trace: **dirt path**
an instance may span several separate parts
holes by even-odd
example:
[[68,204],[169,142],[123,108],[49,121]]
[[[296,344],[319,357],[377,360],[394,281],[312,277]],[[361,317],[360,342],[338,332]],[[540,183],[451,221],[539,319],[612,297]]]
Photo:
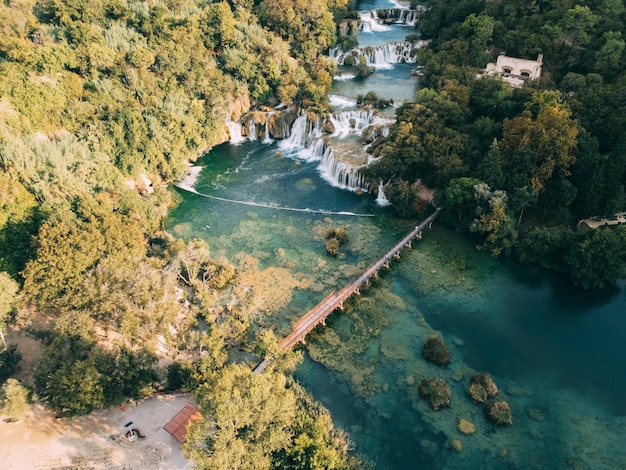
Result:
[[[187,469],[191,467],[182,455],[180,443],[163,429],[164,425],[188,403],[193,402],[193,397],[188,395],[162,395],[156,396],[137,405],[126,406],[124,410],[118,409],[100,410],[89,415],[71,420],[56,419],[40,405],[34,406],[26,417],[15,423],[0,422],[0,451],[1,469],[6,470],[163,470]],[[139,429],[145,438],[130,442],[124,437],[126,430],[123,425],[131,421],[133,428]]]

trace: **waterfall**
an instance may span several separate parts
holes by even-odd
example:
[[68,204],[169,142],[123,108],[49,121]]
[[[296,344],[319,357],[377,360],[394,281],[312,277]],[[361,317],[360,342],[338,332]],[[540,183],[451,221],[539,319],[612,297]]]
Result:
[[404,8],[391,8],[389,9],[381,9],[373,11],[374,15],[373,16],[380,22],[384,24],[387,23],[393,23],[401,25],[405,25],[415,27],[425,11],[421,10],[412,10]]
[[350,55],[355,57],[355,63],[358,63],[361,57],[364,57],[367,65],[376,67],[378,69],[385,69],[392,68],[394,63],[415,63],[417,60],[417,50],[424,45],[424,41],[411,42],[407,40],[402,42],[395,42],[387,43],[377,47],[355,48],[347,52],[343,52],[338,48],[334,48],[329,51],[329,56],[334,59],[340,65],[344,65],[345,58]]
[[269,131],[269,116],[272,114],[270,113],[266,115],[265,123],[265,127],[263,143],[268,144],[273,142],[273,139],[271,139]]
[[229,130],[230,137],[229,141],[233,144],[239,144],[243,142],[244,138],[242,135],[242,128],[241,124],[230,121],[226,123]]
[[316,161],[322,158],[325,148],[325,144],[322,131],[322,126],[317,115],[313,120],[309,120],[308,115],[305,113],[298,117],[293,124],[291,130],[289,137],[280,142],[280,146],[283,151],[289,155],[305,161]]
[[389,31],[391,28],[386,25],[381,23],[377,16],[376,9],[371,11],[365,11],[359,12],[360,20],[359,24],[359,28],[364,32],[371,32],[369,33]]
[[248,140],[253,141],[257,140],[256,126],[254,120],[254,118],[250,118],[248,124],[248,132],[247,136]]
[[354,191],[360,190],[367,193],[368,189],[363,176],[359,173],[358,168],[347,163],[336,160],[332,149],[328,148],[325,153],[321,162],[318,168],[322,177],[333,186]]
[[345,111],[334,113],[329,116],[329,121],[333,124],[334,130],[332,135],[341,138],[351,134],[355,134],[360,135],[363,129],[370,125],[373,120],[374,114],[373,109],[359,109],[361,110]]
[[[286,156],[308,162],[319,162],[318,169],[322,178],[332,185],[343,189],[367,191],[367,186],[357,167],[348,163],[336,160],[333,149],[328,146],[323,131],[323,124],[317,116],[310,118],[308,114],[303,114],[297,118],[292,127],[289,137],[280,142],[280,147],[284,152]],[[335,120],[335,135],[345,134],[351,130],[344,130],[349,127],[353,132],[357,126],[359,132],[373,120],[373,110],[357,110],[338,113],[330,118],[331,122]],[[354,125],[348,123],[352,118]]]
[[380,179],[378,185],[378,194],[376,200],[377,205],[381,207],[385,207],[391,205],[391,204],[384,194],[384,184],[382,180],[383,179]]
[[338,95],[330,94],[329,97],[330,104],[332,108],[351,108],[357,106],[356,100]]

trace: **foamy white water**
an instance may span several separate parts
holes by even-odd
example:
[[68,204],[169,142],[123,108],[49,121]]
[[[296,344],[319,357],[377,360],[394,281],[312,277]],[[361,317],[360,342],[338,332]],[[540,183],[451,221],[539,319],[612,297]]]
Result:
[[355,99],[348,98],[343,96],[330,94],[329,99],[330,103],[333,108],[345,108],[356,107],[357,103]]

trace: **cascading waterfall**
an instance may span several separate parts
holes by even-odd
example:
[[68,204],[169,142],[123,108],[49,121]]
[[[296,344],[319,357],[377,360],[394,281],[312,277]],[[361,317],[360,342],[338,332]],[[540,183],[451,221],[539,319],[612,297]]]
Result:
[[[415,27],[424,12],[420,10],[413,10],[402,8],[396,8],[392,9],[384,9],[359,12],[359,29],[364,32],[372,32],[370,33],[390,31],[391,27],[389,25],[390,23]],[[384,16],[381,19],[380,15]]]
[[250,118],[249,122],[248,123],[248,134],[247,136],[248,140],[253,141],[257,140],[256,125],[253,118]]
[[364,178],[359,172],[357,167],[338,160],[334,157],[334,152],[331,148],[327,148],[319,167],[320,175],[333,186],[353,191],[360,191],[367,192],[368,188]]
[[368,109],[361,109],[349,111],[343,111],[329,115],[329,120],[332,124],[334,129],[332,136],[337,137],[341,139],[349,135],[361,135],[364,129],[374,125],[379,127],[381,135],[388,135],[389,130],[388,126],[394,122],[394,119],[382,117],[375,114],[372,108]]
[[245,139],[242,134],[242,127],[241,123],[236,123],[231,121],[226,123],[229,130],[230,137],[229,142],[233,144],[238,144],[242,143]]
[[345,111],[329,115],[329,120],[335,129],[332,135],[341,138],[351,134],[359,134],[373,121],[374,113],[372,109],[359,109],[361,110]]
[[272,113],[266,114],[265,125],[263,144],[268,144],[273,142],[273,140],[270,136],[269,129],[269,118],[271,114]]
[[[318,169],[322,178],[334,186],[353,191],[367,191],[367,186],[363,177],[359,172],[357,167],[348,163],[336,160],[334,150],[327,145],[327,140],[323,132],[323,125],[319,117],[310,118],[308,114],[304,114],[297,118],[292,127],[290,137],[282,141],[280,145],[286,156],[309,162],[320,161]],[[340,138],[351,133],[360,132],[374,120],[373,110],[356,110],[337,113],[328,117],[335,126],[335,131],[334,135]]]
[[386,207],[390,205],[392,205],[391,204],[384,194],[384,186],[385,186],[382,180],[383,179],[380,179],[378,185],[378,194],[376,200],[377,205],[381,207]]
[[378,18],[375,10],[371,11],[363,11],[359,13],[360,18],[359,27],[363,32],[381,32],[388,31],[391,29],[389,26],[382,24]]
[[336,108],[352,108],[357,106],[357,102],[355,99],[347,98],[342,96],[330,94],[329,99],[331,107]]
[[351,56],[355,57],[355,63],[359,62],[361,57],[364,57],[367,65],[372,66],[378,69],[392,68],[395,63],[415,63],[417,60],[417,50],[424,45],[423,41],[413,42],[409,41],[387,43],[377,47],[355,48],[347,52],[343,52],[340,48],[334,48],[329,51],[329,56],[335,60],[340,65],[344,65],[346,57]]
[[298,117],[293,124],[291,130],[289,137],[280,142],[280,148],[284,151],[286,155],[307,161],[319,161],[323,156],[325,148],[321,123],[319,117],[312,119],[305,113]]

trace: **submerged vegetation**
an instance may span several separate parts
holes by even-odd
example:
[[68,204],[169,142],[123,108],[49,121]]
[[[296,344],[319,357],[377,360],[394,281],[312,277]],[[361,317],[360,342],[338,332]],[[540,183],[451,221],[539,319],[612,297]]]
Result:
[[510,425],[513,423],[511,410],[508,402],[504,401],[497,401],[488,406],[488,416],[491,421],[498,425]]
[[440,335],[434,335],[429,337],[428,337],[424,343],[422,353],[424,358],[429,361],[441,366],[449,364],[451,356],[450,350],[448,348],[443,339]]
[[469,394],[473,401],[477,403],[485,403],[490,398],[495,397],[499,390],[489,374],[485,373],[479,373],[472,377],[469,389]]
[[336,256],[339,254],[340,248],[348,242],[349,238],[344,228],[339,227],[337,228],[331,228],[327,230],[326,237],[326,250],[328,254],[332,256]]
[[429,400],[430,405],[433,410],[439,410],[443,407],[449,406],[451,397],[451,392],[449,387],[442,379],[434,378],[425,378],[420,381],[418,388],[419,397]]

